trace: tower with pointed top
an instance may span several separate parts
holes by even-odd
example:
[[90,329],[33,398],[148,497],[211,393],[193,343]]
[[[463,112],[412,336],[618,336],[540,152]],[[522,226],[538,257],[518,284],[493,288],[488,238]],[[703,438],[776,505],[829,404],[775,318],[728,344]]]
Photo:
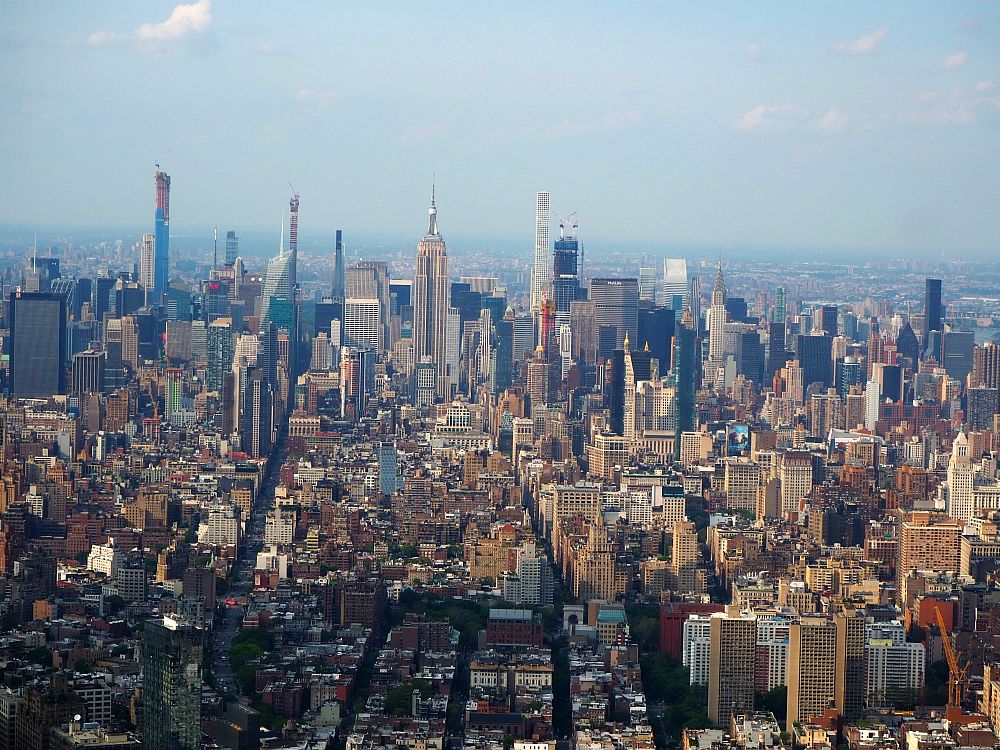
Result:
[[450,302],[450,285],[448,273],[448,260],[445,242],[438,230],[435,188],[432,186],[432,198],[430,207],[427,232],[418,244],[413,289],[414,323],[413,327],[414,349],[414,362],[418,364],[427,361],[435,365],[435,393],[437,398],[449,398],[451,391],[451,374],[448,370],[447,355],[447,331]]
[[726,290],[720,262],[718,269],[712,294],[711,305],[707,317],[707,323],[709,335],[709,364],[707,376],[714,380],[716,369],[723,364],[725,356],[725,327],[728,317],[726,307]]
[[289,271],[291,283],[293,290],[297,282],[297,259],[298,217],[300,198],[299,194],[293,190],[289,205],[290,210],[289,223],[289,251],[290,255],[289,264]]

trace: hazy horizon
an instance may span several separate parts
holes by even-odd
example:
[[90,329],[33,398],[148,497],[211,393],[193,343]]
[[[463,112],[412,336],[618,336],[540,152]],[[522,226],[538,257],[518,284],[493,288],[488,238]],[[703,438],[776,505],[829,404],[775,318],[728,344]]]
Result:
[[0,223],[19,226],[152,227],[154,162],[172,176],[171,219],[174,238],[215,226],[276,233],[293,184],[300,193],[302,242],[340,227],[357,236],[416,238],[422,233],[434,174],[444,236],[502,238],[533,247],[534,192],[548,189],[556,212],[578,211],[581,238],[591,246],[704,247],[706,252],[794,251],[958,258],[1000,255],[1000,138],[1000,6],[989,2],[784,5],[765,1],[738,15],[728,5],[632,3],[624,6],[438,3],[414,9],[355,2],[287,6],[219,1],[76,4],[9,2],[0,33],[5,100],[0,112],[4,169],[0,177]]

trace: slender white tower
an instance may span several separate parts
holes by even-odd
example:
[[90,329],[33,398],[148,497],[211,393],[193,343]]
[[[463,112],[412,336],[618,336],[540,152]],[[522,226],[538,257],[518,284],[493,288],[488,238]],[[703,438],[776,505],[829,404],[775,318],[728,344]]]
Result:
[[534,264],[532,271],[530,294],[530,308],[533,315],[537,316],[541,309],[543,294],[550,280],[551,272],[549,265],[550,256],[549,245],[550,217],[550,194],[546,191],[536,193],[535,246]]

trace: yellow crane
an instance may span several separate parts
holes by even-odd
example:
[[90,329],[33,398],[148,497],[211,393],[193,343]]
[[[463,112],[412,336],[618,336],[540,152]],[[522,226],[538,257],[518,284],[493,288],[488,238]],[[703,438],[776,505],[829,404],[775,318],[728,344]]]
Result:
[[963,688],[965,679],[971,660],[966,660],[964,665],[959,663],[959,656],[952,643],[939,606],[935,608],[935,613],[949,670],[948,699],[948,709],[955,708],[961,710]]

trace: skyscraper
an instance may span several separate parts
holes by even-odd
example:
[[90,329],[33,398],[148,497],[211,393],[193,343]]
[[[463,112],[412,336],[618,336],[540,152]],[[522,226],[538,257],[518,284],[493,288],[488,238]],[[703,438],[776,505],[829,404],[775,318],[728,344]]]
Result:
[[756,648],[757,635],[756,618],[748,614],[731,614],[716,613],[710,617],[710,659],[708,689],[708,718],[713,724],[727,725],[732,715],[752,712],[754,703]]
[[335,245],[332,276],[332,286],[331,295],[334,302],[339,302],[343,303],[345,296],[345,263],[342,236],[342,230],[337,228],[335,238]]
[[238,248],[238,237],[236,231],[232,230],[228,230],[226,237],[226,245],[225,266],[230,268],[234,266],[236,259],[239,255]]
[[289,273],[293,290],[297,282],[297,252],[298,220],[299,203],[300,197],[298,193],[294,191],[290,199],[289,238],[289,251],[290,255],[289,268]]
[[153,750],[193,750],[200,747],[201,733],[202,631],[176,616],[167,615],[160,619],[147,621],[143,633],[143,747]]
[[282,225],[278,255],[270,260],[267,267],[262,285],[260,319],[262,327],[271,320],[270,313],[271,302],[274,298],[291,302],[294,290],[293,263],[293,257],[291,251],[284,250],[284,229]]
[[413,327],[414,347],[414,362],[419,365],[427,356],[436,367],[435,392],[438,398],[446,398],[450,393],[450,380],[447,368],[447,334],[450,291],[446,245],[438,229],[435,197],[433,189],[429,216],[428,231],[418,245],[413,290],[414,323]]
[[591,280],[590,289],[590,298],[595,307],[594,327],[600,332],[602,325],[613,328],[613,340],[603,340],[598,333],[598,357],[608,358],[614,348],[621,345],[627,334],[630,341],[636,341],[638,336],[638,282],[636,278],[596,278]]
[[532,272],[530,294],[530,310],[536,318],[540,313],[543,293],[550,279],[549,266],[550,197],[550,193],[544,191],[536,193],[535,244],[535,252]]
[[664,262],[663,305],[673,308],[676,312],[681,312],[688,303],[689,298],[688,273],[685,259],[678,259],[666,258]]
[[723,364],[725,353],[725,327],[728,317],[726,306],[726,289],[723,278],[721,265],[720,263],[717,273],[712,295],[712,302],[707,317],[707,324],[709,332],[709,372],[705,375],[714,381],[715,369]]
[[66,390],[65,366],[67,354],[66,299],[60,294],[16,291],[12,293],[9,301],[11,338],[10,353],[10,393],[17,398],[37,398],[46,399],[55,394],[64,394]]
[[147,304],[151,301],[156,301],[153,295],[155,284],[155,235],[147,233],[143,235],[140,248],[139,275],[139,281],[146,291],[146,300]]
[[930,341],[930,331],[942,331],[942,306],[941,301],[942,283],[941,279],[927,278],[925,282],[925,299],[924,308],[925,322],[922,339],[923,348],[926,356],[928,355],[927,348]]
[[680,433],[692,431],[695,425],[696,364],[697,360],[695,341],[696,337],[695,325],[690,310],[685,309],[681,318],[677,323],[675,329],[673,361],[673,376],[677,399],[676,416],[676,424],[675,457],[680,458]]
[[787,315],[786,288],[782,286],[778,286],[775,292],[774,322],[784,325],[786,321]]
[[576,225],[572,226],[567,237],[565,223],[560,221],[560,237],[554,244],[552,286],[552,296],[555,303],[555,322],[557,327],[564,324],[568,324],[570,320],[570,305],[579,298],[578,256],[579,246],[575,231]]
[[259,368],[250,368],[245,389],[240,432],[243,451],[255,458],[267,457],[271,449],[273,433],[274,413],[273,393],[265,371]]
[[165,172],[157,170],[154,176],[156,191],[154,265],[152,292],[149,297],[153,304],[159,304],[160,295],[167,289],[169,281],[169,213],[170,186],[171,182],[169,175]]

